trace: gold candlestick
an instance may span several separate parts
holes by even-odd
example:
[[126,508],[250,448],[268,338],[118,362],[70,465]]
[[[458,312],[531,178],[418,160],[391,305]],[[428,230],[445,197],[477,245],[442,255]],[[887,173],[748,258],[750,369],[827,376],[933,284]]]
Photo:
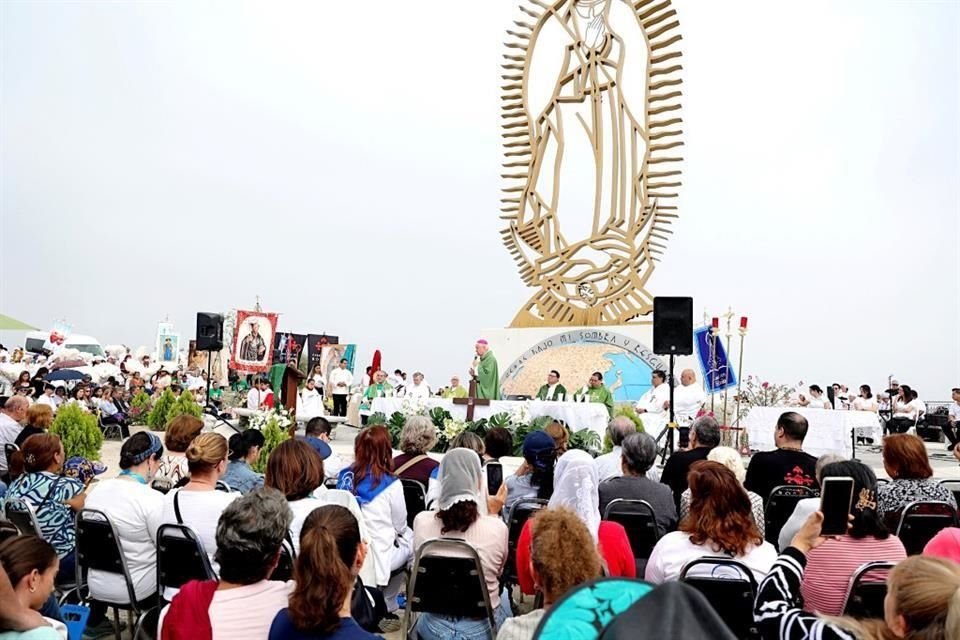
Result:
[[736,447],[739,451],[740,429],[739,422],[740,418],[741,388],[743,373],[743,355],[744,339],[747,332],[747,328],[743,326],[741,320],[741,327],[739,328],[740,342],[740,346],[738,362],[737,377],[736,417],[735,424],[737,428],[736,435]]
[[[726,345],[727,367],[727,376],[724,381],[724,385],[729,377],[729,365],[730,347],[732,332],[731,320],[734,315],[732,308],[728,307],[728,312],[722,316],[726,318]],[[723,401],[723,418],[724,426],[729,426],[727,418],[728,395],[729,387],[725,386]]]

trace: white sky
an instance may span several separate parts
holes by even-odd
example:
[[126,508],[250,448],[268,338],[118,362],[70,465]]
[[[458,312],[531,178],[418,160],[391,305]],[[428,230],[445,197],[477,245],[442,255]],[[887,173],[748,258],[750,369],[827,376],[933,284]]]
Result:
[[[43,327],[61,317],[105,343],[153,344],[157,321],[169,315],[186,338],[194,335],[195,311],[250,307],[259,293],[266,309],[281,312],[281,330],[333,333],[360,345],[361,363],[379,346],[387,368],[422,369],[436,383],[464,367],[481,329],[507,325],[528,295],[499,239],[499,79],[503,32],[515,15],[516,0],[443,0],[344,2],[8,2],[0,3],[0,311]],[[696,315],[727,308],[751,317],[745,371],[773,380],[883,384],[890,373],[918,388],[925,399],[946,398],[960,380],[960,2],[711,2],[675,0],[683,32],[686,160],[676,234],[650,284],[654,295],[694,295]]]

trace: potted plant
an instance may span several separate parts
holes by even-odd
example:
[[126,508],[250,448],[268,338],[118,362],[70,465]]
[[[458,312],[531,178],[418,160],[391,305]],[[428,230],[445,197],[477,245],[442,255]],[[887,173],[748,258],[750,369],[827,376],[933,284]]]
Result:
[[84,410],[76,404],[70,403],[60,407],[50,427],[50,432],[59,436],[62,442],[66,458],[79,456],[92,460],[99,460],[103,438],[103,434],[99,427],[96,416]]

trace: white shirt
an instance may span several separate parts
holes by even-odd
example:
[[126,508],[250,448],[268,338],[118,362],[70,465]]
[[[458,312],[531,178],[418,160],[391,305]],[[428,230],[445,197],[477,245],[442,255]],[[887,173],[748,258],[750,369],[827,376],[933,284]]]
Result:
[[58,403],[56,397],[53,395],[48,396],[48,395],[44,393],[36,400],[36,405],[44,405],[49,406],[54,413],[58,407]]
[[[115,527],[124,551],[126,565],[133,583],[137,599],[142,600],[156,591],[156,536],[159,526],[163,523],[164,495],[137,481],[120,478],[99,481],[88,495],[85,504],[86,508],[100,510],[108,516]],[[121,603],[129,602],[129,598],[123,576],[91,570],[89,577],[90,590],[94,598]]]
[[879,409],[879,406],[875,398],[866,398],[858,397],[853,400],[852,406],[855,411],[867,411],[876,413]]
[[[353,373],[348,369],[338,367],[329,373],[329,387],[328,391],[332,394],[341,395],[345,395],[349,393],[349,389],[353,382]],[[345,386],[340,386],[342,384]]]
[[421,383],[420,385],[412,384],[406,388],[405,396],[409,398],[430,398],[430,387],[425,383]]
[[[261,640],[269,636],[270,627],[277,613],[288,606],[288,598],[295,585],[292,581],[286,582],[264,580],[250,585],[215,591],[208,612],[211,624],[213,640]],[[169,604],[161,612],[158,623],[158,632],[162,630]]]
[[925,412],[925,404],[917,398],[907,403],[897,401],[894,410],[893,417],[907,418],[911,420],[916,420],[918,416]]
[[0,412],[0,474],[4,474],[8,471],[6,456],[3,450],[3,446],[7,444],[14,444],[17,438],[20,434],[23,428],[20,424],[15,421],[6,413]]
[[310,418],[324,415],[323,400],[319,393],[316,389],[310,389],[304,388],[300,393],[298,397],[297,412],[298,417]]
[[[412,532],[407,525],[407,513],[402,484],[399,480],[395,480],[390,486],[361,508],[372,542],[371,547],[376,577],[376,586],[388,585],[392,570],[407,563],[412,550]],[[406,560],[398,557],[405,554]]]
[[674,415],[678,422],[692,422],[701,408],[705,399],[705,395],[701,388],[695,383],[688,385],[681,385],[674,390]]
[[178,504],[183,524],[191,529],[201,541],[215,572],[219,574],[219,565],[215,562],[216,544],[216,531],[220,516],[226,507],[242,494],[213,490],[191,490],[175,489],[164,496],[162,522],[166,524],[178,524],[174,507],[174,497],[179,495]]
[[663,404],[669,400],[669,385],[662,383],[657,386],[650,389],[642,396],[635,406],[638,411],[642,409],[643,411],[651,413],[661,413],[665,411]]
[[253,410],[258,410],[263,402],[266,398],[269,391],[265,391],[261,392],[258,388],[253,388],[248,392],[246,404],[247,408]]
[[831,407],[829,401],[825,395],[822,395],[816,398],[811,395],[807,398],[808,404],[804,406],[809,408],[830,409]]
[[622,448],[619,446],[614,446],[611,452],[598,456],[594,461],[594,465],[597,470],[599,482],[615,477],[622,476]]
[[[677,580],[684,566],[690,561],[706,556],[727,556],[721,552],[714,552],[709,543],[702,545],[696,545],[690,542],[690,534],[678,531],[665,534],[656,544],[646,566],[645,580],[654,584]],[[760,546],[749,546],[746,555],[733,558],[749,567],[758,583],[762,580],[769,571],[777,558],[777,550],[768,542],[764,541]],[[695,569],[693,575],[710,575],[713,568],[705,564],[699,571]],[[717,574],[727,569],[717,569]]]
[[948,412],[949,418],[951,422],[960,422],[960,403],[956,402],[950,405]]

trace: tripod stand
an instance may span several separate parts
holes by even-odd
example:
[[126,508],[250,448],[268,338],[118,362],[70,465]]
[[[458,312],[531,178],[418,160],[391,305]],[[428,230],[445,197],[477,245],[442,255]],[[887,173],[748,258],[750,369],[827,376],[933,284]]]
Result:
[[660,462],[662,466],[665,462],[666,458],[674,453],[674,436],[673,432],[676,428],[674,409],[674,373],[675,357],[672,352],[669,356],[669,371],[668,375],[669,391],[669,420],[655,439],[658,447],[663,436],[668,436],[665,443],[660,451]]

